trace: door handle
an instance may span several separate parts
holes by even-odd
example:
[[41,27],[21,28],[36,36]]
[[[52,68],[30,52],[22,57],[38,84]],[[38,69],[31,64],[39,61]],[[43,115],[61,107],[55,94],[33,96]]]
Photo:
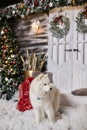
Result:
[[72,52],[72,49],[65,49],[65,51]]
[[72,52],[72,51],[76,52],[80,52],[79,49],[65,49],[65,51]]
[[79,49],[73,49],[73,51],[81,52],[79,50]]

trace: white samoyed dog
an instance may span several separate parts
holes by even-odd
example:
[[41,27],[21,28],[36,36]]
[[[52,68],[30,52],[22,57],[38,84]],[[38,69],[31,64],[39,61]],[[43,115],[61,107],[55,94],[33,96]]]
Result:
[[38,123],[42,121],[45,117],[46,114],[47,118],[48,116],[49,122],[54,123],[56,120],[56,114],[58,114],[59,107],[60,103],[60,93],[58,89],[51,83],[50,82],[50,78],[49,80],[48,74],[43,74],[43,73],[39,75],[31,82],[29,94],[30,96],[31,103],[34,109],[36,121]]

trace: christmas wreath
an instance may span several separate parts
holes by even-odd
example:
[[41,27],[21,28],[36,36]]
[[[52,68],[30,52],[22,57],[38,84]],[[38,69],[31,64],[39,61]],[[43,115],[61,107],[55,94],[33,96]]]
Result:
[[53,19],[50,23],[51,27],[50,26],[50,30],[54,37],[59,38],[59,39],[64,37],[64,35],[67,35],[69,31],[70,26],[70,22],[68,18],[66,16],[61,15],[53,17]]
[[81,33],[87,33],[87,7],[85,7],[84,10],[79,12],[77,18],[76,16],[77,29],[76,30]]

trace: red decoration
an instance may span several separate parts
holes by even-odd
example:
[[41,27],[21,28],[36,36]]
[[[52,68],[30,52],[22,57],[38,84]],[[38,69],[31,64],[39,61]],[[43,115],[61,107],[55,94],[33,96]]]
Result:
[[48,3],[46,7],[48,9],[50,7]]
[[5,44],[2,48],[3,48],[5,51],[7,47],[6,46]]
[[44,0],[42,0],[42,3],[44,3]]
[[29,110],[32,109],[32,106],[30,102],[29,92],[30,86],[29,86],[32,81],[34,78],[32,77],[27,78],[24,82],[23,82],[19,85],[18,90],[19,88],[19,100],[17,105],[17,109],[21,111]]
[[4,41],[6,44],[8,42],[8,38],[7,37]]
[[35,0],[34,3],[35,6],[38,6],[39,4],[38,0]]
[[4,29],[4,32],[7,33],[9,31],[6,29]]
[[55,17],[54,22],[55,23],[59,22],[59,20],[62,24],[63,23],[61,14],[59,17]]
[[85,7],[85,11],[84,14],[87,19],[87,7]]
[[12,61],[12,64],[15,65],[17,63],[14,61]]
[[8,37],[5,35],[2,37],[5,39]]
[[4,58],[7,56],[4,54],[1,56]]

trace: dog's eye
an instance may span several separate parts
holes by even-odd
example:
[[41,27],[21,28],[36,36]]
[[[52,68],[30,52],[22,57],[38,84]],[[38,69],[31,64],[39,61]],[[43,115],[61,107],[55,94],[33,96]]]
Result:
[[46,86],[48,84],[43,84]]

